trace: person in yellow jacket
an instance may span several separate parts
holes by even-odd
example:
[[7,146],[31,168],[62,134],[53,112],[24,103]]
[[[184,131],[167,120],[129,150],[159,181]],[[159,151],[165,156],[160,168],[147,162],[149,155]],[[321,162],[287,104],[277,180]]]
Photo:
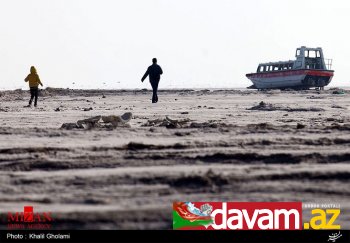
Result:
[[38,94],[38,87],[39,85],[43,86],[38,75],[35,67],[33,66],[31,66],[30,70],[30,74],[25,78],[25,82],[29,82],[30,92],[31,96],[28,107],[30,107],[32,103],[32,102],[34,98],[34,104],[35,108],[37,106]]

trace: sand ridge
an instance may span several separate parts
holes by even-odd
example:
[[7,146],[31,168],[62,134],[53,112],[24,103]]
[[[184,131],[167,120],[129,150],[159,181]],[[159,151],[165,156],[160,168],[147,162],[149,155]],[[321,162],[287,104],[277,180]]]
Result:
[[[170,229],[172,225],[171,207],[173,201],[289,201],[340,203],[343,210],[340,219],[343,228],[350,228],[349,200],[350,192],[349,185],[350,137],[349,90],[342,94],[329,90],[290,91],[222,90],[160,90],[158,104],[152,104],[150,90],[74,90],[49,88],[41,91],[37,108],[23,108],[29,98],[28,91],[0,91],[0,205],[2,213],[11,210],[21,210],[24,204],[32,204],[40,210],[52,209],[56,220],[54,228],[63,229]],[[133,116],[129,123],[130,127],[103,127],[88,129],[61,129],[62,124],[98,116],[121,115],[130,111]]]

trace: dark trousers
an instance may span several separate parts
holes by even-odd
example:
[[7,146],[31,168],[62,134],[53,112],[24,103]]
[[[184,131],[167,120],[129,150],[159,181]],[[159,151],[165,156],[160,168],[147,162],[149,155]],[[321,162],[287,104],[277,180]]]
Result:
[[38,94],[38,87],[31,87],[30,90],[31,97],[29,103],[30,106],[34,98],[34,106],[37,106]]
[[158,102],[158,98],[157,93],[158,88],[159,80],[151,80],[150,82],[153,90],[152,101],[152,103],[154,103]]

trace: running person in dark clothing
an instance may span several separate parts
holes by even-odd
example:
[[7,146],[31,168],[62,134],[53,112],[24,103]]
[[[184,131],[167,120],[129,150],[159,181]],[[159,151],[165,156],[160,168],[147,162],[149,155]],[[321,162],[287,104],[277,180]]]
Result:
[[158,86],[160,79],[160,75],[164,73],[163,72],[161,68],[157,63],[157,59],[155,58],[152,59],[153,64],[150,66],[148,68],[141,80],[143,82],[146,78],[148,75],[153,90],[152,101],[152,103],[156,103],[158,102],[158,98],[157,94]]
[[34,66],[32,66],[30,70],[30,74],[25,78],[25,82],[29,82],[30,92],[31,96],[28,107],[30,107],[32,103],[32,102],[34,98],[34,104],[35,108],[37,106],[38,94],[38,89],[39,83],[42,87],[43,85],[41,82],[36,70]]

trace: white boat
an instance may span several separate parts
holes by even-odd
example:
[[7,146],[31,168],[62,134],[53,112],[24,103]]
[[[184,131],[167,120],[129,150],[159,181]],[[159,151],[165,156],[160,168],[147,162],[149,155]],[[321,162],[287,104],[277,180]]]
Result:
[[322,89],[330,83],[334,74],[334,70],[331,70],[332,63],[332,59],[324,59],[322,48],[308,48],[304,46],[296,49],[296,60],[262,63],[258,65],[257,72],[246,74],[246,77],[252,81],[254,85],[253,85],[248,88],[265,89],[283,89],[287,88],[302,89],[306,89],[314,87],[318,87]]

